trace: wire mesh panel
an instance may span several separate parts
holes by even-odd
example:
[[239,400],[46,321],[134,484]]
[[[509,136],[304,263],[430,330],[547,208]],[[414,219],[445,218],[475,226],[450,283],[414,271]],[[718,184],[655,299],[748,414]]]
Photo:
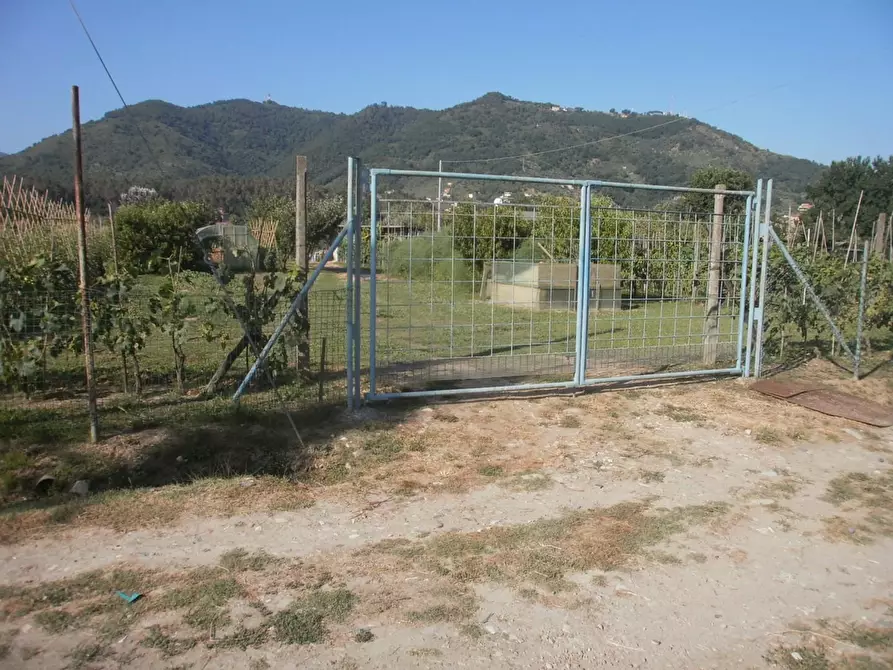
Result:
[[[509,193],[498,189],[500,195],[481,201],[488,185],[466,183],[469,196],[458,202],[451,198],[438,201],[385,198],[376,204],[376,265],[373,280],[377,284],[375,367],[378,392],[451,388],[509,386],[521,383],[570,383],[574,376],[576,344],[576,295],[580,221],[580,187],[559,206],[539,201],[513,201]],[[425,183],[437,189],[433,179]]]
[[[752,192],[623,185],[586,180],[563,180],[373,169],[371,173],[372,218],[370,234],[370,301],[376,317],[370,324],[370,397],[374,399],[409,393],[442,393],[580,385],[631,376],[740,371],[752,202]],[[609,188],[648,190],[648,207],[622,207],[607,194]],[[397,198],[393,190],[379,200],[378,179],[399,175],[401,188],[417,197]],[[433,191],[437,198],[420,199],[417,194]]]
[[724,215],[695,210],[676,199],[652,209],[621,208],[613,205],[607,197],[594,196],[591,211],[591,264],[586,377],[592,379],[622,375],[653,374],[671,370],[686,371],[732,368],[737,365],[742,299],[742,260],[746,261],[745,226],[749,224],[743,200]]

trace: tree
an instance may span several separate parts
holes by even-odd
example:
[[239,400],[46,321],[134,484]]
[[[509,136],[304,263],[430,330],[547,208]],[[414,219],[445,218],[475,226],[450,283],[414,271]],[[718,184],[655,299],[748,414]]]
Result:
[[120,195],[120,203],[123,205],[132,205],[150,202],[159,198],[159,196],[156,190],[152,188],[137,186],[131,186],[128,190]]
[[[308,196],[308,217],[307,244],[309,251],[328,246],[346,220],[346,201],[342,194],[331,194],[314,188]],[[252,200],[246,211],[245,218],[249,221],[257,219],[275,221],[277,225],[276,237],[279,256],[282,261],[294,257],[295,233],[295,199],[279,195],[262,195]]]
[[821,174],[817,180],[807,187],[807,196],[814,206],[812,213],[823,211],[827,217],[834,211],[836,216],[851,226],[856,213],[860,195],[864,190],[857,226],[857,233],[863,237],[869,236],[880,212],[893,212],[893,156],[885,160],[879,157],[874,159],[858,156],[841,161],[832,162],[831,166]]
[[[689,186],[693,188],[712,189],[718,184],[724,184],[727,190],[753,190],[755,182],[751,175],[741,170],[725,167],[705,167],[696,171],[689,179]],[[712,213],[714,206],[714,198],[713,194],[695,193],[686,193],[683,200],[694,212],[706,214]],[[726,196],[724,204],[724,213],[729,214],[740,214],[744,212],[746,200],[745,196]]]
[[189,269],[200,269],[204,267],[202,251],[195,237],[195,230],[212,222],[216,214],[207,206],[194,202],[172,202],[161,200],[153,200],[145,202],[121,207],[116,214],[119,248],[126,263],[139,272],[158,272],[168,270],[168,258],[182,259],[182,267]]
[[[267,336],[264,331],[265,327],[279,320],[282,315],[282,303],[287,303],[299,292],[302,286],[296,269],[289,273],[265,273],[260,280],[253,270],[240,275],[236,281],[228,272],[222,273],[222,279],[227,285],[231,280],[239,286],[238,296],[233,296],[228,287],[222,289],[226,295],[223,300],[211,299],[207,305],[209,315],[221,312],[234,319],[247,330],[229,350],[205,388],[205,394],[210,395],[215,393],[221,380],[244,351],[256,347],[258,352],[267,344]],[[299,311],[278,342],[278,351],[274,349],[264,366],[274,376],[283,371],[287,364],[287,351],[301,339],[307,337],[309,325]],[[207,341],[218,340],[224,348],[229,342],[228,333],[216,331],[213,321],[209,321],[202,330]]]
[[174,361],[177,392],[182,395],[185,387],[186,353],[184,348],[187,342],[188,318],[195,316],[195,307],[186,300],[184,287],[190,283],[189,277],[181,273],[179,263],[169,258],[168,276],[158,288],[157,295],[150,299],[150,309],[156,324],[169,339]]

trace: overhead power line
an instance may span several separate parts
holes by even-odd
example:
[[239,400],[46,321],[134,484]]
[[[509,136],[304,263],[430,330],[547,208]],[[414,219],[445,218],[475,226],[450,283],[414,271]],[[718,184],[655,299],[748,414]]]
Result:
[[[689,120],[689,117],[679,117],[644,128],[587,142],[535,152],[498,157],[471,159],[443,160],[442,163],[447,164],[472,163],[488,163],[509,160],[527,158],[577,149],[598,144],[612,140],[638,134],[684,121]],[[702,113],[709,113],[733,105],[763,94],[765,94],[761,92],[733,100],[708,109]],[[788,86],[789,82],[773,87],[764,93],[769,93]]]
[[[105,72],[120,100],[124,108],[129,111],[130,107],[125,100],[117,84],[90,33],[73,0],[69,0],[70,5],[95,53]],[[165,172],[160,162],[155,155],[151,148],[150,144],[139,126],[135,119],[133,119],[134,126],[144,143],[150,156],[158,167],[162,175],[165,176]]]

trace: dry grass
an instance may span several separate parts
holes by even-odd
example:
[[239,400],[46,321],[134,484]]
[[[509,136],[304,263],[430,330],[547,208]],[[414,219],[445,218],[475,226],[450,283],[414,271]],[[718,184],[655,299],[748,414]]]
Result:
[[222,554],[219,562],[222,567],[230,571],[238,572],[249,571],[262,571],[271,566],[282,562],[282,559],[273,556],[263,551],[250,553],[241,548],[238,548]]
[[753,437],[756,441],[769,446],[776,446],[782,444],[784,440],[783,436],[780,431],[773,427],[764,425],[759,427],[753,431]]
[[[128,636],[165,658],[180,655],[203,640],[213,640],[215,646],[245,648],[259,646],[272,639],[284,644],[304,644],[322,641],[329,635],[329,622],[339,623],[348,620],[359,598],[344,586],[330,587],[331,577],[321,566],[287,561],[264,554],[236,550],[223,555],[220,567],[204,567],[182,572],[124,570],[86,573],[73,578],[24,588],[6,587],[0,590],[0,617],[15,620],[30,617],[49,635],[58,635],[74,629],[90,630],[95,644],[72,651],[73,667],[86,667],[105,654],[109,644]],[[246,627],[244,618],[233,625],[233,601],[255,593],[281,593],[284,588],[298,593],[289,607],[274,612],[262,604],[255,608],[262,618],[259,624]],[[141,592],[144,597],[128,605],[115,594],[117,590]],[[164,624],[156,623],[163,614]],[[218,638],[217,630],[226,633]]]
[[760,481],[754,486],[750,488],[737,490],[737,496],[744,500],[764,499],[777,500],[788,500],[794,497],[806,482],[805,480],[786,472],[781,472],[777,478],[768,479]]
[[101,527],[124,532],[146,527],[168,526],[189,517],[228,517],[267,511],[284,511],[302,509],[314,504],[314,498],[307,488],[277,477],[260,477],[249,479],[206,479],[183,485],[172,485],[155,489],[142,489],[104,493],[84,499],[73,500],[54,507],[0,515],[0,543],[20,542],[50,529],[61,523],[76,527]]
[[893,469],[888,469],[882,472],[871,474],[855,472],[836,477],[830,482],[824,499],[839,507],[845,516],[835,516],[824,519],[826,537],[833,540],[845,540],[861,544],[872,542],[876,536],[893,537]]
[[647,504],[623,503],[609,508],[572,513],[558,518],[541,520],[522,525],[490,528],[474,533],[448,533],[420,543],[398,542],[378,545],[379,550],[397,554],[406,560],[459,582],[499,581],[515,585],[539,584],[555,592],[574,588],[565,577],[570,573],[592,570],[611,571],[628,566],[648,549],[693,525],[710,522],[724,515],[728,509],[725,503],[652,511]]
[[703,426],[707,423],[705,415],[688,408],[667,403],[658,409],[654,411],[655,414],[669,418],[674,421],[682,423],[692,423],[699,426]]
[[665,474],[662,472],[649,470],[645,470],[641,472],[640,477],[641,481],[648,483],[662,483],[665,478]]
[[568,429],[579,428],[581,425],[581,421],[579,417],[575,414],[569,413],[563,413],[558,421],[558,425],[563,428],[570,428]]
[[792,627],[787,633],[801,636],[801,641],[794,646],[780,645],[771,649],[765,658],[772,665],[789,670],[882,670],[893,666],[893,627],[840,622],[820,621],[816,631],[809,627]]
[[69,670],[79,670],[90,666],[96,661],[101,660],[108,655],[108,651],[105,646],[97,643],[86,642],[78,645],[68,656],[70,663],[68,666]]
[[476,600],[473,596],[463,595],[448,602],[431,606],[421,610],[409,611],[408,616],[409,620],[413,622],[429,624],[433,623],[446,622],[456,623],[465,621],[477,611],[478,607]]
[[178,638],[166,632],[159,626],[155,625],[150,627],[147,632],[141,643],[144,647],[158,650],[163,657],[167,658],[179,655],[193,648],[196,644],[195,638]]
[[515,491],[525,491],[530,492],[544,490],[550,488],[554,485],[554,481],[548,474],[535,471],[525,471],[517,474],[500,482],[500,485]]

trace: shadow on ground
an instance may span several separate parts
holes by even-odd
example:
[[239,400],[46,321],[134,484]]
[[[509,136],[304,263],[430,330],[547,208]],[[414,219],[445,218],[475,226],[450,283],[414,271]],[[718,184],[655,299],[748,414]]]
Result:
[[[332,436],[345,428],[362,428],[370,422],[361,414],[346,414],[343,401],[288,410],[300,436],[295,431],[279,404],[250,398],[240,407],[225,399],[190,399],[169,397],[140,402],[132,400],[105,404],[100,411],[101,443],[92,445],[86,441],[88,418],[83,402],[62,403],[54,407],[21,407],[0,409],[0,514],[60,504],[72,499],[68,491],[77,480],[87,480],[91,493],[181,484],[203,479],[271,476],[299,482],[311,476],[316,461],[325,455]],[[400,423],[415,404],[392,402],[386,415],[377,412],[371,428],[378,430]],[[54,478],[43,488],[36,485],[44,474]]]

